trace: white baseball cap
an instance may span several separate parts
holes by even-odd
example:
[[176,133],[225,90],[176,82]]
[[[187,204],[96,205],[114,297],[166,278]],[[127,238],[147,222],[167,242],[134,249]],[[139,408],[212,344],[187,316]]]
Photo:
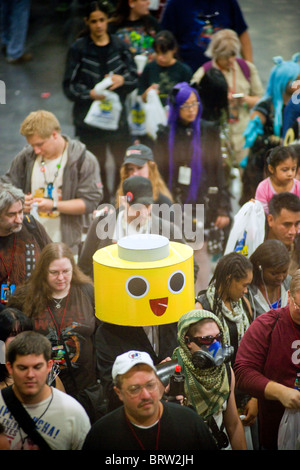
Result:
[[148,353],[139,351],[133,350],[126,352],[121,355],[117,356],[113,365],[112,372],[112,377],[115,381],[116,376],[124,374],[130,370],[133,367],[138,364],[145,364],[149,366],[156,372],[156,369],[152,360]]

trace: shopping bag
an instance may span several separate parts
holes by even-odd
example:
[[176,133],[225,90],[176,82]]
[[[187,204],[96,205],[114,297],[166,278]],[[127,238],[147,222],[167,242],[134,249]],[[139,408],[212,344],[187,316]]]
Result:
[[263,207],[260,201],[252,200],[244,204],[237,213],[234,218],[233,226],[229,235],[224,255],[233,252],[237,252],[249,257],[255,250],[265,239],[265,215]]
[[117,93],[107,90],[105,90],[101,93],[106,97],[102,100],[94,100],[84,120],[85,123],[90,125],[94,127],[100,128],[106,130],[117,130],[119,126],[120,114],[121,114],[122,106],[120,99]]
[[146,135],[145,110],[145,104],[142,99],[142,96],[138,95],[138,91],[139,90],[135,89],[127,96],[126,101],[126,107],[127,119],[129,128],[132,135]]
[[147,101],[145,104],[145,113],[146,121],[145,119],[146,133],[156,141],[158,126],[160,125],[167,126],[167,114],[165,109],[162,104],[160,99],[155,89],[150,89],[147,95]]
[[279,426],[278,437],[278,450],[300,450],[300,409],[286,409],[284,413]]

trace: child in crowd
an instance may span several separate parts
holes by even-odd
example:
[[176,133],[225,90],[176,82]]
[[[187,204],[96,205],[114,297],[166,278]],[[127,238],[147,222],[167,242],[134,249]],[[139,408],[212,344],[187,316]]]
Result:
[[180,82],[187,82],[189,83],[192,76],[192,71],[189,66],[177,59],[177,48],[178,48],[176,40],[172,33],[168,31],[161,31],[154,37],[153,47],[155,51],[155,60],[154,60],[146,65],[139,79],[139,95],[142,95],[143,101],[147,102],[147,94],[150,89],[157,89],[158,93],[164,107],[166,104],[167,98],[173,87]]
[[260,201],[263,205],[266,214],[268,214],[268,203],[274,195],[283,192],[290,192],[300,197],[300,181],[296,177],[298,162],[297,156],[295,154],[289,146],[278,146],[271,150],[267,159],[267,172],[270,174],[264,180],[259,183],[256,190],[255,199]]

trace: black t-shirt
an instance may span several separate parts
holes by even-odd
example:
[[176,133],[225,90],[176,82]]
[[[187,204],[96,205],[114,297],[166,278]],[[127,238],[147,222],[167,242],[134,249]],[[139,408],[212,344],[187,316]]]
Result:
[[144,93],[148,87],[149,87],[153,84],[159,84],[159,96],[164,106],[166,105],[167,98],[169,94],[173,88],[176,84],[181,82],[185,82],[189,83],[192,76],[192,69],[188,66],[180,61],[176,61],[173,65],[166,67],[159,66],[155,60],[145,66],[145,68],[142,74],[139,79],[139,86],[138,90],[140,95]]
[[[94,336],[96,321],[94,313],[93,286],[88,284],[83,286],[73,285],[70,291],[70,295],[61,302],[61,308],[56,308],[56,302],[51,300],[47,308],[37,317],[33,319],[34,323],[34,330],[46,336],[50,341],[52,345],[53,356],[61,371],[59,376],[65,386],[67,393],[74,396],[81,390],[95,383],[96,377],[96,367],[94,347]],[[68,365],[68,361],[63,346],[62,339],[64,340],[71,365],[71,373]],[[74,384],[75,379],[76,387]]]
[[125,415],[123,406],[106,415],[95,423],[88,434],[83,446],[83,450],[114,451],[133,450],[143,450],[138,440],[139,439],[145,450],[156,450],[156,441],[158,432],[158,451],[176,451],[217,450],[216,445],[209,431],[202,418],[189,408],[172,403],[163,402],[163,411],[160,423],[160,429],[158,430],[158,424],[146,429],[142,429],[135,426],[134,430],[138,437],[137,439],[131,430]]
[[109,25],[109,32],[116,35],[126,43],[133,55],[147,53],[148,55],[148,60],[151,61],[154,52],[153,47],[153,42],[155,34],[162,29],[156,18],[151,15],[147,15],[144,17],[134,21],[126,20],[120,24],[112,21]]

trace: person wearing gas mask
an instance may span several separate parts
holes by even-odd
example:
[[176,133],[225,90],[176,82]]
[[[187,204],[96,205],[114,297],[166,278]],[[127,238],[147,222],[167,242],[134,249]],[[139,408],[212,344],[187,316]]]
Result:
[[185,379],[185,403],[194,409],[207,423],[217,443],[219,449],[246,450],[247,446],[243,426],[238,413],[234,395],[235,381],[233,370],[229,364],[233,351],[231,346],[223,344],[224,332],[221,322],[213,313],[202,309],[196,309],[185,314],[178,320],[178,340],[179,346],[174,350],[173,359],[178,361]]

